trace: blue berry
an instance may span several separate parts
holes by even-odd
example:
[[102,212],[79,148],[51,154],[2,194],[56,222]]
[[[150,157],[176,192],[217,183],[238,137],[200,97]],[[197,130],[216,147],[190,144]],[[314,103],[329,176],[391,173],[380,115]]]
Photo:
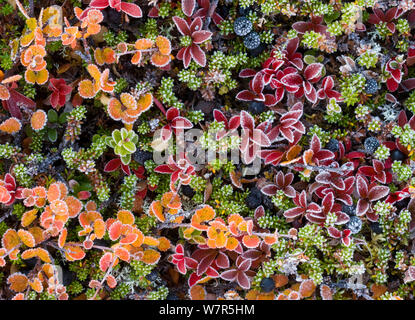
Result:
[[262,201],[262,195],[261,191],[257,188],[252,188],[250,193],[246,199],[246,205],[251,209],[255,209],[261,205]]
[[271,278],[263,278],[261,281],[260,286],[262,290],[262,291],[267,293],[273,291],[275,288],[275,281]]
[[234,23],[234,31],[236,35],[240,36],[244,36],[248,34],[252,29],[252,23],[248,18],[244,17],[240,17],[236,19]]
[[252,31],[245,37],[244,38],[244,44],[246,48],[252,50],[258,47],[260,44],[261,43],[260,36],[257,32]]
[[144,162],[148,160],[152,160],[153,158],[153,154],[150,152],[139,149],[137,149],[137,150],[133,155],[133,159],[137,162],[142,165],[144,165]]
[[391,159],[394,161],[402,161],[406,159],[406,155],[400,151],[396,149],[391,152]]
[[326,148],[327,149],[333,152],[337,152],[339,149],[339,141],[336,139],[333,138],[327,143]]
[[262,102],[257,101],[254,101],[250,102],[248,109],[249,112],[255,115],[264,112],[266,108],[264,103]]
[[353,206],[343,205],[342,206],[342,212],[343,212],[350,216],[355,216],[356,212],[356,206],[352,205]]
[[378,90],[379,88],[376,80],[371,78],[372,79],[367,79],[366,83],[365,90],[367,94],[375,94]]
[[194,198],[192,197],[194,196],[196,192],[188,185],[185,185],[181,187],[181,190],[183,194],[184,195],[190,198]]
[[346,223],[346,228],[350,229],[350,230],[352,234],[356,234],[356,233],[360,232],[360,231],[362,227],[362,221],[359,217],[355,216],[352,216],[347,224]]
[[383,232],[383,230],[379,223],[377,222],[373,223],[372,224],[371,222],[370,227],[374,233],[379,234]]
[[364,146],[366,150],[369,154],[373,154],[377,149],[380,145],[379,141],[374,137],[368,137],[364,142]]

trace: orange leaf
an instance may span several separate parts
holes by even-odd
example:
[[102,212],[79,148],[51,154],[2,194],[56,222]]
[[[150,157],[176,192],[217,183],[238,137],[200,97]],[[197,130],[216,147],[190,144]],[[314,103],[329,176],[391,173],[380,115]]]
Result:
[[65,202],[67,205],[69,216],[69,217],[73,218],[77,216],[80,212],[82,208],[82,204],[81,201],[76,198],[72,196],[70,196],[65,199]]
[[128,250],[123,247],[116,247],[114,251],[115,255],[121,259],[121,260],[125,261],[129,261],[130,257],[130,254]]
[[275,287],[278,288],[285,286],[288,282],[289,280],[287,276],[282,274],[278,274],[274,276],[273,277],[273,278],[275,282]]
[[43,286],[41,282],[38,278],[33,279],[35,280],[29,282],[30,285],[32,289],[38,293],[41,293],[43,290]]
[[159,67],[165,67],[170,61],[171,60],[170,55],[164,55],[159,52],[155,52],[151,57],[151,61],[154,66]]
[[94,232],[97,238],[97,239],[101,239],[104,237],[106,230],[106,226],[105,222],[101,219],[96,219],[94,222]]
[[4,234],[2,240],[2,247],[3,247],[8,251],[9,251],[14,248],[18,245],[20,244],[20,239],[17,232],[16,231],[12,229],[8,229]]
[[23,227],[26,227],[30,225],[37,217],[37,215],[38,209],[34,209],[29,211],[28,211],[24,213],[21,219],[21,223]]
[[33,236],[30,232],[29,232],[25,230],[21,229],[19,230],[18,231],[18,235],[20,239],[26,246],[30,247],[34,247],[35,245],[35,240]]
[[4,121],[0,124],[0,131],[2,131],[6,133],[12,134],[17,132],[20,131],[21,127],[22,126],[20,122],[17,118],[12,117]]
[[159,261],[160,257],[160,253],[157,251],[150,249],[146,250],[145,249],[143,256],[141,257],[141,261],[147,264],[153,265],[157,263]]
[[165,237],[161,237],[157,240],[159,240],[158,248],[159,250],[164,252],[170,249],[171,245],[170,241]]
[[10,93],[6,86],[0,85],[0,100],[8,100],[10,97]]
[[22,292],[27,288],[29,281],[28,283],[28,278],[23,274],[19,272],[17,272],[12,274],[8,277],[7,282],[10,286],[10,290],[11,289],[16,292]]
[[52,262],[49,254],[45,249],[41,248],[37,248],[36,250],[36,254],[42,261],[46,263],[50,263]]
[[238,246],[239,243],[237,239],[233,237],[228,237],[227,239],[226,246],[225,244],[226,249],[231,251],[235,250]]
[[43,241],[44,239],[43,233],[43,229],[37,226],[36,226],[28,229],[29,232],[34,236],[36,244],[37,244]]
[[121,221],[123,224],[132,225],[134,224],[135,218],[131,211],[127,210],[119,210],[117,214],[117,219]]
[[148,236],[145,236],[144,240],[144,244],[151,246],[158,246],[159,244],[159,240],[156,239],[156,238]]
[[82,260],[85,256],[85,252],[83,251],[81,247],[77,246],[74,245],[74,243],[68,242],[65,246],[64,248],[65,252],[65,256],[68,261]]
[[28,249],[23,252],[22,251],[21,258],[24,260],[30,259],[37,256],[36,253],[37,253],[36,249]]
[[54,183],[49,186],[47,194],[47,198],[50,203],[61,198],[61,191],[59,185],[60,184]]
[[153,42],[152,40],[143,38],[144,39],[138,39],[135,43],[135,48],[138,50],[146,50],[152,47],[153,46]]
[[245,235],[242,240],[243,244],[248,248],[256,248],[260,243],[260,239],[259,237],[255,235],[249,236],[250,235]]
[[61,248],[63,248],[66,242],[67,234],[67,230],[65,227],[61,232],[58,238],[58,246]]
[[370,289],[373,293],[373,299],[377,299],[381,296],[387,291],[387,287],[383,285],[381,285],[373,284]]
[[33,130],[38,131],[44,128],[46,124],[47,120],[47,117],[46,112],[40,109],[33,113],[33,114],[31,118],[31,126]]
[[150,212],[150,215],[156,216],[156,217],[160,222],[164,222],[165,220],[165,218],[163,212],[163,208],[160,202],[161,201],[153,201],[150,207],[149,214]]
[[189,290],[189,295],[192,301],[193,300],[206,300],[206,291],[202,285],[193,285]]
[[320,294],[323,300],[332,300],[333,298],[332,293],[333,295],[331,288],[328,286],[323,284],[321,285],[320,286]]
[[171,43],[169,39],[163,36],[158,36],[156,39],[156,44],[159,50],[162,55],[170,55],[171,51]]
[[316,288],[316,286],[313,280],[309,279],[305,280],[301,283],[299,290],[300,295],[305,298],[310,297],[314,292]]
[[81,97],[85,99],[87,99],[94,98],[97,93],[96,89],[94,86],[94,85],[91,80],[86,79],[79,82],[78,88],[78,92]]

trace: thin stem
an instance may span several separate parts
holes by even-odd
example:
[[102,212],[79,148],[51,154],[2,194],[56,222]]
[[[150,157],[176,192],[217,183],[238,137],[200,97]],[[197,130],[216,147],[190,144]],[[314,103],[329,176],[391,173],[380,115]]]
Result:
[[161,103],[157,98],[153,96],[153,100],[156,105],[161,111],[164,115],[165,117],[166,115],[166,111],[164,107]]

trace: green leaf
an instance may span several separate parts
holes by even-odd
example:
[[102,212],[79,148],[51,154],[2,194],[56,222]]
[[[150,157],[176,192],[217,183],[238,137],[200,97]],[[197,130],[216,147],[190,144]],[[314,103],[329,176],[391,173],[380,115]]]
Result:
[[132,153],[136,151],[136,147],[134,143],[130,141],[128,142],[124,142],[123,147],[128,151],[130,152],[128,153]]
[[122,136],[120,130],[114,130],[112,133],[112,137],[114,141],[114,142],[118,143],[121,139],[122,141]]
[[338,11],[333,12],[332,14],[328,14],[324,15],[324,20],[326,24],[330,23],[337,19],[340,16],[340,12]]
[[57,139],[57,130],[54,128],[48,128],[48,137],[51,142],[55,142]]
[[128,131],[124,128],[122,128],[120,133],[121,135],[121,140],[125,140],[126,139],[128,135]]
[[67,116],[70,114],[67,112],[63,112],[65,113],[60,114],[58,121],[61,124],[65,124],[63,123],[67,122]]
[[52,109],[49,109],[48,114],[47,114],[49,122],[54,123],[56,123],[58,120],[58,115],[56,111]]
[[128,154],[124,156],[121,156],[121,161],[124,165],[128,165],[130,163],[131,159],[131,154]]
[[105,140],[107,145],[111,147],[112,148],[116,147],[115,146],[115,144],[112,137],[107,137]]
[[307,64],[311,64],[316,62],[316,58],[314,56],[310,55],[306,55],[305,57],[304,55],[304,62]]

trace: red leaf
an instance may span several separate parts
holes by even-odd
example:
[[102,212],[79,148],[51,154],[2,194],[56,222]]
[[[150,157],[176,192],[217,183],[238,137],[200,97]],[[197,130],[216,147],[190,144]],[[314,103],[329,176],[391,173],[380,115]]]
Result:
[[188,24],[184,19],[177,16],[176,16],[172,18],[174,19],[173,20],[180,33],[185,36],[186,35],[191,35],[190,28]]
[[245,273],[241,272],[238,272],[237,277],[237,281],[240,286],[244,289],[247,290],[251,287],[249,278],[248,277]]
[[252,69],[246,68],[248,69],[244,69],[240,71],[239,76],[239,77],[243,78],[254,77],[257,73],[258,72],[253,69]]
[[183,13],[187,16],[190,17],[192,14],[194,10],[195,6],[195,0],[183,0],[181,1],[182,9]]
[[203,67],[206,65],[206,56],[204,52],[197,44],[193,43],[190,47],[189,49],[191,56],[197,64],[198,64]]
[[264,186],[261,190],[262,193],[269,196],[272,196],[276,194],[278,190],[278,187],[276,185],[272,184],[267,184],[269,185]]
[[135,18],[139,18],[142,17],[142,12],[139,6],[135,4],[126,2],[121,2],[121,10],[127,14]]
[[118,158],[110,160],[107,164],[106,164],[104,168],[104,172],[112,172],[116,170],[120,167],[121,163],[121,160]]
[[309,81],[314,79],[320,76],[323,66],[321,63],[313,63],[309,65],[308,65],[306,69],[304,71],[304,77]]
[[368,198],[372,201],[375,201],[387,196],[390,190],[389,187],[385,186],[373,186],[375,187],[371,188],[368,194]]
[[336,228],[334,227],[330,227],[327,229],[330,236],[334,238],[340,238],[342,236],[341,232]]
[[228,281],[234,281],[236,278],[238,274],[238,271],[235,269],[230,269],[232,270],[228,270],[220,274],[220,278],[221,278]]
[[193,43],[198,44],[200,44],[206,41],[211,38],[212,34],[212,32],[204,30],[200,30],[202,31],[197,31],[192,34]]
[[243,90],[236,95],[236,99],[244,101],[253,101],[256,97],[251,91],[247,90]]
[[193,124],[187,119],[183,117],[179,116],[175,118],[174,119],[171,123],[171,126],[176,129],[188,129],[193,128]]

